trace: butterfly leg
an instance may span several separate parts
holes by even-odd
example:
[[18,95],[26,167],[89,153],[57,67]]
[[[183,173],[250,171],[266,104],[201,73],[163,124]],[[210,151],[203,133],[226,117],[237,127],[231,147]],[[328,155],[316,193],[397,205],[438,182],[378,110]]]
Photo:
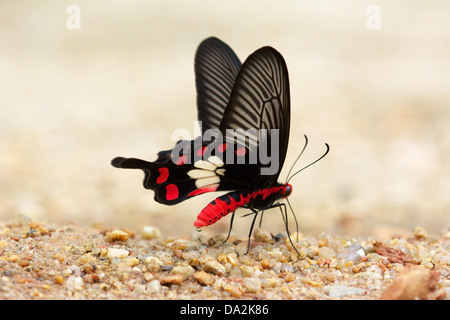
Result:
[[230,225],[227,237],[226,238],[223,242],[224,243],[229,239],[231,232],[234,218],[235,212],[234,210],[232,213],[230,224]]
[[259,228],[261,228],[262,222],[264,211],[265,210],[261,210],[261,214],[259,224]]
[[296,230],[297,234],[296,237],[296,241],[298,241],[299,228],[298,221],[291,205],[289,201],[289,199],[287,199],[287,202],[290,209],[294,218],[294,219],[296,226]]
[[245,254],[248,254],[250,246],[251,235],[254,227],[254,224],[259,212],[252,208],[250,208],[254,215],[254,217],[252,221],[250,230],[248,239],[248,243],[247,250]]
[[280,208],[281,215],[283,220],[283,222],[286,226],[287,224],[283,211],[281,209],[281,204],[277,204],[275,205],[271,208],[278,207]]
[[288,226],[288,220],[287,211],[285,203],[278,203],[274,205],[270,208],[279,207],[281,212],[281,213],[283,217],[283,220],[285,224],[287,234],[290,242],[293,248],[294,248],[298,255],[300,255],[299,251],[298,251],[293,242],[290,236],[290,234]]

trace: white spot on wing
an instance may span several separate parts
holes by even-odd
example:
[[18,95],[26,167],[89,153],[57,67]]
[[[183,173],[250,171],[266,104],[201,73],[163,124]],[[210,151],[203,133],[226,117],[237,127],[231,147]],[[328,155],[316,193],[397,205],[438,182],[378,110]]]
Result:
[[194,163],[194,165],[197,168],[205,170],[213,171],[217,168],[216,167],[213,163],[207,161],[201,160],[198,161]]
[[220,183],[220,178],[216,176],[212,177],[210,177],[201,179],[197,179],[195,182],[195,184],[197,188],[201,188],[206,186]]
[[223,176],[225,173],[225,169],[221,168],[223,169],[216,169],[216,174]]
[[198,179],[210,177],[215,177],[216,175],[213,171],[197,169],[193,169],[195,170],[190,170],[187,174],[190,178],[194,179]]
[[212,156],[208,158],[208,162],[212,163],[217,167],[221,167],[225,164],[224,163],[219,157],[215,156]]

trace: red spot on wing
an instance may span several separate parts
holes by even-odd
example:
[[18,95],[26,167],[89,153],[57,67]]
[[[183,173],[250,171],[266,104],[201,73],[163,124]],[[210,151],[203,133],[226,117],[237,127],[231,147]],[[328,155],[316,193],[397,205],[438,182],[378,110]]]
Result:
[[235,153],[236,153],[236,155],[240,156],[244,156],[246,154],[246,150],[245,147],[241,147],[237,149]]
[[217,190],[218,186],[218,183],[217,185],[205,186],[207,187],[200,188],[193,191],[188,194],[189,197],[192,196],[198,195],[209,192],[213,192]]
[[169,175],[169,171],[168,168],[164,167],[160,168],[158,170],[160,174],[158,178],[156,179],[156,183],[159,184],[163,183],[167,180]]
[[225,152],[225,149],[226,151],[228,145],[225,143],[219,146],[218,147],[218,151],[221,153]]
[[170,184],[166,186],[166,198],[168,201],[177,199],[179,195],[179,191],[177,186],[174,184]]
[[176,165],[184,165],[182,164],[186,163],[187,159],[187,156],[186,156],[182,155],[184,156],[179,157],[176,162]]
[[206,146],[202,146],[202,147],[198,149],[196,153],[197,153],[197,156],[203,156],[204,154],[208,149]]

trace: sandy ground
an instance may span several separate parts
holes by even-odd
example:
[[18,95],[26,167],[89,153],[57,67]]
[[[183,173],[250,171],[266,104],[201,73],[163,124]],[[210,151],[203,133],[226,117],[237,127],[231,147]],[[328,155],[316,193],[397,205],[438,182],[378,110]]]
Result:
[[[114,156],[132,156],[152,160],[158,151],[173,146],[170,135],[178,127],[192,131],[196,115],[193,60],[196,47],[204,38],[214,35],[228,43],[242,60],[259,47],[270,44],[284,55],[290,72],[292,107],[291,139],[284,170],[280,177],[284,177],[303,145],[303,135],[308,134],[310,144],[302,160],[303,166],[324,152],[324,142],[331,146],[330,155],[292,180],[293,192],[291,199],[302,233],[319,241],[322,234],[363,242],[373,238],[387,245],[397,237],[407,240],[418,225],[445,244],[450,220],[450,134],[450,81],[448,4],[443,1],[421,3],[378,1],[380,29],[370,29],[366,23],[374,16],[366,11],[372,2],[347,0],[345,5],[329,1],[319,3],[282,1],[251,1],[244,3],[157,1],[145,2],[77,1],[80,11],[80,29],[68,29],[70,1],[29,3],[24,1],[2,1],[0,7],[0,223],[19,235],[28,223],[19,223],[22,229],[14,230],[15,221],[27,219],[54,230],[50,233],[64,238],[66,227],[75,223],[80,240],[88,237],[93,224],[138,231],[143,224],[160,228],[164,239],[183,237],[192,240],[193,222],[197,214],[216,195],[203,195],[173,207],[165,207],[154,202],[152,193],[142,188],[142,173],[114,169],[108,164]],[[275,212],[265,216],[263,227],[274,236],[284,230],[282,218]],[[246,239],[250,220],[238,218],[234,230],[237,239]],[[210,235],[226,233],[229,221],[224,220],[208,229]],[[10,241],[34,241],[48,237],[11,239],[7,231],[1,238],[12,251]],[[4,251],[0,251],[1,262],[10,258]]]
[[225,235],[205,232],[181,238],[165,237],[157,227],[143,226],[140,230],[114,229],[99,225],[87,227],[75,225],[55,226],[43,224],[23,217],[0,227],[0,269],[2,273],[0,280],[0,300],[35,299],[58,300],[62,299],[129,300],[145,299],[174,300],[313,300],[358,299],[362,300],[393,299],[412,300],[416,299],[441,300],[450,298],[450,234],[430,235],[422,228],[417,228],[406,237],[397,235],[388,241],[384,241],[328,235],[324,233],[317,237],[301,234],[292,235],[294,248],[284,233],[274,236],[264,229],[256,229],[249,247],[246,239],[241,239],[233,235],[223,244]]

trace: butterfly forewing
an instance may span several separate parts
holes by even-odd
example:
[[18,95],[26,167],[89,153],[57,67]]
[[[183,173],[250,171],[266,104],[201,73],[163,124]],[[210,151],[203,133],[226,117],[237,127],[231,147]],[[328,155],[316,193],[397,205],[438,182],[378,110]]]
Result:
[[[261,129],[266,129],[269,142],[273,134],[273,129],[278,129],[278,141],[279,169],[276,174],[263,178],[267,182],[262,184],[258,187],[265,187],[265,185],[275,183],[283,164],[288,145],[290,122],[290,104],[289,83],[287,69],[284,59],[276,50],[270,47],[264,47],[251,54],[241,68],[239,72],[220,126],[220,130],[225,133],[227,129],[242,129],[246,131],[253,128],[257,133]],[[258,136],[247,136],[240,139],[247,138],[250,144],[249,149],[258,151],[259,141]]]

